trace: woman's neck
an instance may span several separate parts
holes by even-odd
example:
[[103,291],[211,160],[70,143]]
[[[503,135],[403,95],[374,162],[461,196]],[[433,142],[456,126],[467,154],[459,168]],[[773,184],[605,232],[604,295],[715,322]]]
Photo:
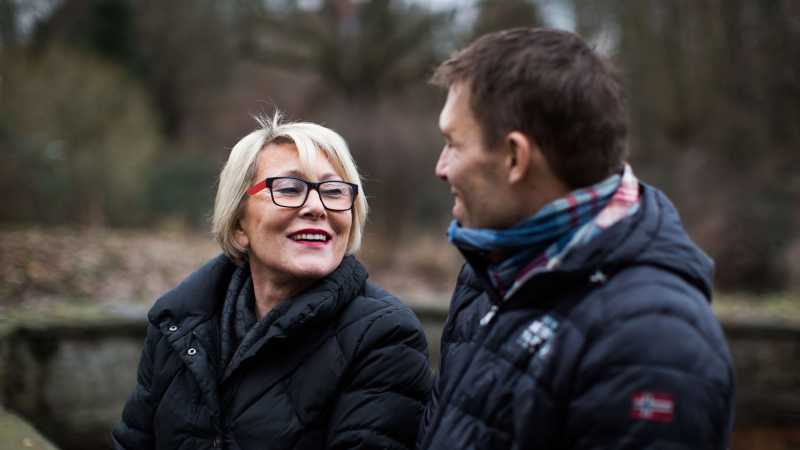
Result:
[[309,286],[313,280],[306,280],[297,278],[276,276],[274,272],[269,271],[257,267],[251,261],[250,268],[254,291],[255,301],[255,312],[259,321],[265,316],[276,306],[283,301],[301,292]]

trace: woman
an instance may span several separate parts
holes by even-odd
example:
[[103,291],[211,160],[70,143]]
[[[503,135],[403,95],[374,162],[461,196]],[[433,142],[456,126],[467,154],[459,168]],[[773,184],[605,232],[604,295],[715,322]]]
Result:
[[262,128],[247,135],[234,146],[220,177],[213,218],[213,232],[223,252],[157,301],[149,313],[148,334],[139,367],[138,383],[112,435],[116,449],[389,449],[412,448],[430,381],[426,343],[421,326],[409,308],[382,289],[366,281],[367,273],[352,254],[359,248],[368,207],[359,176],[343,138],[331,130],[311,123],[281,123],[278,114],[270,121],[260,120]]

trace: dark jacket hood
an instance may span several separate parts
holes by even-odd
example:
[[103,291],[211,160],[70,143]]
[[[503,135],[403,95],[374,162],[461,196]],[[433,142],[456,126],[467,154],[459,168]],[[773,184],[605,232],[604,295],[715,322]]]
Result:
[[[623,219],[601,233],[585,245],[577,248],[565,257],[557,270],[543,274],[549,281],[536,289],[560,289],[560,282],[573,284],[575,279],[588,279],[589,275],[598,271],[608,274],[635,265],[650,265],[674,273],[702,292],[707,301],[711,302],[713,262],[688,236],[681,223],[678,212],[666,196],[659,190],[640,181],[640,208],[634,215]],[[460,282],[472,285],[487,292],[495,303],[501,302],[500,297],[484,274],[486,263],[481,253],[459,248],[467,261],[467,270],[462,273]],[[527,288],[533,289],[529,282]],[[541,278],[538,274],[534,279]]]
[[676,274],[700,290],[709,302],[711,298],[713,267],[713,262],[689,237],[683,227],[677,211],[668,198],[659,190],[640,181],[640,210],[632,216],[624,219],[603,232],[585,246],[578,249],[564,260],[560,270],[569,271],[590,269],[619,268],[634,265],[649,265],[658,267]]

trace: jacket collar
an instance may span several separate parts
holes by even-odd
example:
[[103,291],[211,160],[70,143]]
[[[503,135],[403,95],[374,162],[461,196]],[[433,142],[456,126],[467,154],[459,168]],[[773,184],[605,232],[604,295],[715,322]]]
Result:
[[[157,326],[167,320],[177,323],[194,324],[204,321],[216,315],[221,307],[232,275],[237,266],[225,255],[220,254],[195,271],[177,286],[160,297],[148,313],[148,321]],[[368,276],[366,271],[354,256],[346,256],[336,270],[326,277],[318,281],[305,291],[293,298],[281,303],[276,309],[280,311],[280,317],[275,324],[282,329],[287,330],[335,311],[342,306],[342,302],[355,296],[361,291]]]
[[223,380],[227,378],[246,360],[254,356],[271,340],[286,339],[314,325],[331,321],[346,305],[362,291],[367,278],[366,269],[352,256],[347,256],[334,272],[317,282],[305,291],[294,297],[283,301],[262,319],[263,324],[255,325],[264,330],[263,334],[250,341],[243,342],[228,365],[223,376]]
[[157,327],[176,325],[180,324],[179,330],[173,333],[174,338],[178,338],[192,329],[200,323],[206,321],[215,315],[224,297],[231,275],[237,266],[228,258],[221,253],[191,274],[174,288],[160,297],[148,313],[148,320]]
[[[221,309],[229,282],[236,265],[223,254],[208,262],[176,287],[158,299],[148,315],[148,320],[162,332],[170,346],[175,350],[195,377],[209,407],[217,414],[219,407],[218,380],[216,368],[218,329],[215,318]],[[235,363],[230,365],[221,382],[246,360],[254,355],[270,340],[281,339],[297,334],[307,326],[330,320],[364,289],[368,273],[353,256],[346,256],[336,270],[297,296],[281,303],[268,316],[273,322],[266,333],[240,354]]]
[[[569,281],[570,285],[577,280],[590,280],[591,275],[598,271],[609,274],[628,266],[639,265],[651,265],[673,272],[702,291],[710,302],[712,288],[711,279],[713,268],[713,261],[689,239],[681,223],[677,212],[666,196],[657,189],[640,181],[641,199],[640,210],[635,214],[616,223],[584,246],[577,248],[565,258],[557,271],[543,273],[533,277],[515,297],[529,295],[532,285],[545,290],[565,285],[561,281]],[[499,305],[501,297],[485,275],[485,258],[479,252],[461,251],[472,270],[464,279],[478,280],[493,302]]]
[[597,270],[607,270],[611,272],[628,266],[639,265],[655,266],[676,274],[701,291],[710,302],[712,290],[713,261],[690,238],[683,227],[677,211],[667,197],[660,190],[640,182],[642,198],[639,212],[611,227],[596,239],[566,258],[562,266],[563,271],[572,271],[588,268],[593,272]]

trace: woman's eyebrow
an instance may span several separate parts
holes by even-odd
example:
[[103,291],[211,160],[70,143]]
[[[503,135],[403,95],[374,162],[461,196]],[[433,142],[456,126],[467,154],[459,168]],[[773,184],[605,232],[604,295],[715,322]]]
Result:
[[341,177],[337,174],[328,172],[328,173],[323,174],[319,179],[320,181],[337,180],[335,181],[341,180]]
[[290,170],[286,170],[273,175],[273,177],[289,177],[304,178],[304,173],[301,171],[296,169],[292,169]]
[[[279,173],[273,176],[282,177],[288,176],[302,179],[306,179],[306,174],[298,169],[291,169]],[[338,181],[343,179],[337,174],[332,172],[325,172],[319,179],[319,181],[329,181],[333,180]]]

